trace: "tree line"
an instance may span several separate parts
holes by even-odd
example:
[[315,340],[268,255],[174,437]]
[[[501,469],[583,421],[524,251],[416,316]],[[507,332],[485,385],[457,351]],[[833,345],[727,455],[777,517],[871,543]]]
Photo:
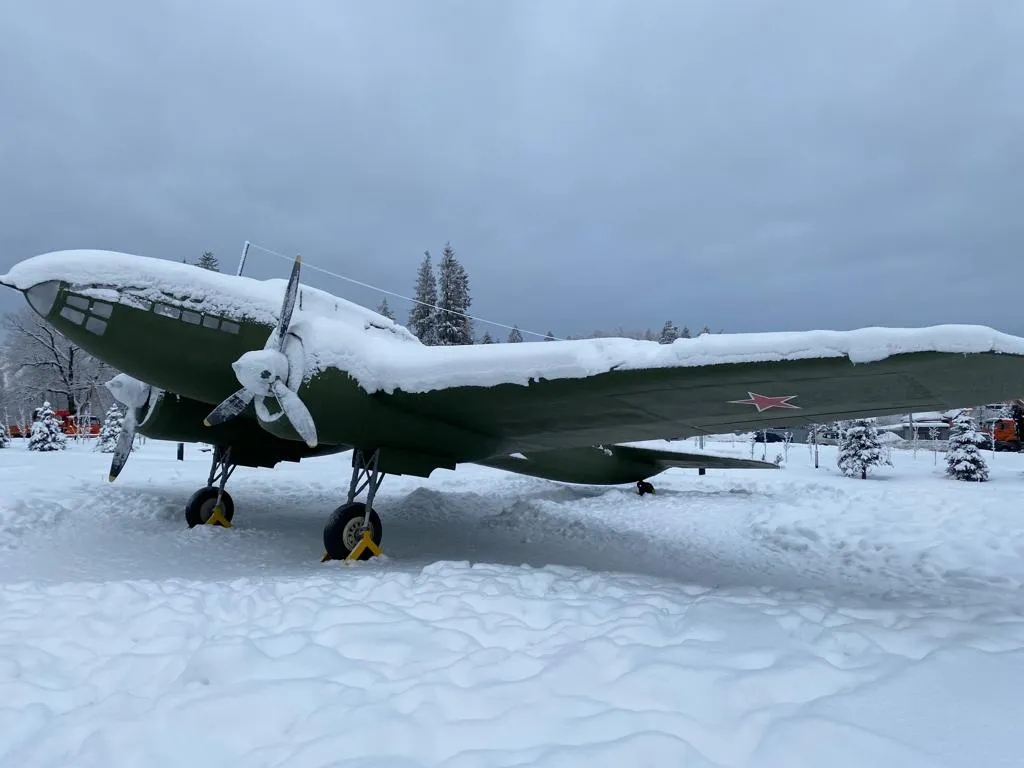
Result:
[[[426,345],[437,346],[463,345],[479,343],[489,344],[497,341],[487,329],[478,340],[474,335],[473,319],[468,315],[472,302],[468,273],[459,261],[449,241],[445,245],[435,274],[431,252],[427,250],[418,268],[413,293],[413,303],[406,324],[409,330]],[[691,330],[685,325],[681,330],[673,321],[667,320],[658,334],[649,329],[635,331],[619,327],[612,332],[598,330],[586,335],[567,335],[566,339],[621,337],[657,341],[663,344],[669,344],[680,338],[691,338]],[[523,332],[514,324],[505,340],[508,344],[524,342]],[[376,308],[377,312],[394,321],[396,317],[386,298]],[[553,341],[557,338],[549,329],[542,340]],[[711,329],[705,325],[696,335],[711,333]]]

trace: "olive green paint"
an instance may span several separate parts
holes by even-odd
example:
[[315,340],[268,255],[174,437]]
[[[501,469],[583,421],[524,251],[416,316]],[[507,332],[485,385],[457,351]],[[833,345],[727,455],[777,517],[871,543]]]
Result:
[[[64,284],[45,320],[85,349],[123,372],[168,392],[142,429],[143,433],[180,441],[199,441],[233,446],[233,455],[258,466],[351,448],[380,449],[382,471],[426,475],[435,468],[471,461],[523,472],[525,465],[505,458],[517,451],[531,456],[538,476],[581,482],[627,482],[649,476],[671,465],[650,455],[602,454],[587,446],[735,431],[965,406],[1019,397],[1024,391],[1024,359],[1012,355],[919,353],[896,355],[875,363],[853,364],[846,357],[606,372],[589,377],[534,381],[527,386],[457,387],[421,393],[366,393],[347,372],[331,368],[315,375],[298,390],[315,420],[321,447],[310,452],[284,418],[260,426],[251,406],[241,417],[214,429],[202,426],[202,417],[239,387],[230,365],[247,351],[262,348],[272,327],[238,317],[239,333],[230,334],[120,303],[114,305],[104,334],[96,335],[60,316],[68,288]],[[746,398],[749,391],[771,396],[792,395],[797,409],[771,409],[759,414],[753,406],[728,402]]]

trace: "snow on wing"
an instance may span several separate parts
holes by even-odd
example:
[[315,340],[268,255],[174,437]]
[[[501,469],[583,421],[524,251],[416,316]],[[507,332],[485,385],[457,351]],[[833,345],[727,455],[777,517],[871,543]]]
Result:
[[[770,426],[815,423],[865,416],[951,408],[1007,399],[1024,391],[1024,358],[1017,355],[990,353],[964,354],[913,352],[894,355],[876,362],[855,364],[843,357],[609,371],[584,378],[553,379],[487,387],[466,386],[420,393],[395,392],[385,399],[401,409],[497,437],[505,452],[529,451],[748,430]],[[742,402],[750,391],[788,396],[799,408],[767,408],[762,411]]]

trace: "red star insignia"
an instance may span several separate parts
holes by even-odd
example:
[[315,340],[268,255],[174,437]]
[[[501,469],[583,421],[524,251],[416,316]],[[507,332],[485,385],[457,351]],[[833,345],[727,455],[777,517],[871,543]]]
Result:
[[781,408],[798,409],[801,407],[787,402],[797,397],[797,395],[783,396],[767,396],[751,392],[748,392],[749,399],[741,400],[727,401],[731,403],[754,405],[759,413],[770,408]]

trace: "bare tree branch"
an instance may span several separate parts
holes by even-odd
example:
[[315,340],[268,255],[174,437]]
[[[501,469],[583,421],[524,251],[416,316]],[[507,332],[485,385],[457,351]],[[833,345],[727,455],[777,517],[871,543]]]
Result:
[[65,409],[74,414],[91,409],[101,414],[112,399],[102,384],[117,373],[114,369],[90,355],[48,325],[32,311],[27,308],[3,317],[2,326],[7,332],[0,349],[0,391],[4,407],[22,416],[41,404],[48,396],[56,409]]

